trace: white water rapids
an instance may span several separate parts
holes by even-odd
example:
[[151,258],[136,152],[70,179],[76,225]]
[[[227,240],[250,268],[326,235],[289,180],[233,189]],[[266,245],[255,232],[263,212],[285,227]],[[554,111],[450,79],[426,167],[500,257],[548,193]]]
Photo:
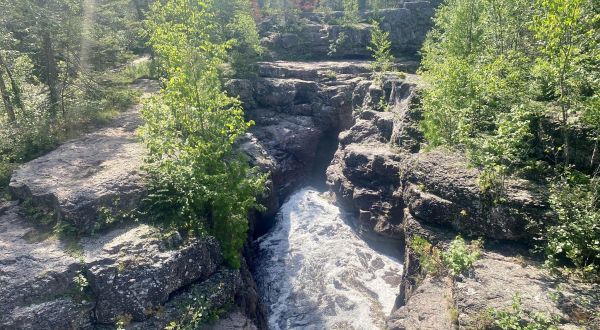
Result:
[[331,200],[314,189],[307,188],[294,193],[280,210],[276,224],[272,230],[257,241],[259,253],[255,274],[260,293],[268,310],[269,328],[274,330],[283,329],[377,329],[384,328],[386,318],[391,311],[398,291],[402,273],[402,265],[397,259],[384,255],[370,247],[343,219],[343,213]]

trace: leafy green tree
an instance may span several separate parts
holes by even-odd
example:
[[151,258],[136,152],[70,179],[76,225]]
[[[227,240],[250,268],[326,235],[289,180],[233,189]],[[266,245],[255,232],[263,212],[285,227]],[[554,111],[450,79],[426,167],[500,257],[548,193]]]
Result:
[[423,49],[424,55],[422,73],[429,87],[425,93],[423,101],[425,118],[421,125],[425,135],[431,146],[449,145],[466,150],[475,164],[483,169],[481,182],[484,188],[492,188],[502,182],[504,177],[528,161],[530,155],[532,134],[529,121],[539,108],[531,97],[534,93],[530,83],[531,69],[534,59],[529,56],[532,48],[532,34],[529,30],[527,23],[532,12],[528,1],[513,1],[451,0],[441,7],[435,19],[436,27],[429,35]]
[[210,0],[173,0],[159,1],[152,5],[148,22],[150,34],[150,43],[167,76],[164,87],[158,95],[150,100],[142,110],[146,124],[142,132],[149,150],[148,171],[151,180],[149,202],[149,212],[156,218],[170,226],[198,235],[210,232],[220,240],[226,258],[232,266],[239,267],[239,252],[245,241],[248,227],[247,217],[250,210],[258,206],[256,197],[264,187],[265,177],[249,166],[247,160],[234,149],[234,142],[253,124],[244,120],[243,111],[238,100],[227,95],[222,89],[219,68],[225,61],[232,42],[218,43],[214,41],[218,34],[213,4]]
[[236,0],[232,1],[217,1],[214,5],[215,18],[220,28],[219,35],[219,42],[231,41],[231,47],[228,51],[229,57],[228,61],[233,69],[232,74],[236,76],[252,76],[256,71],[256,62],[262,55],[265,52],[260,44],[260,38],[254,17],[253,18],[251,3],[246,0]]
[[394,61],[394,57],[391,51],[392,44],[390,40],[389,32],[382,30],[378,21],[372,21],[371,36],[370,46],[367,47],[373,54],[374,60],[371,65],[376,77],[376,80],[380,81],[384,73],[392,70]]
[[[581,125],[593,132],[592,138],[598,141],[600,134],[600,113],[598,67],[600,63],[600,6],[596,1],[586,0],[515,0],[448,0],[438,11],[435,18],[435,27],[428,36],[423,49],[422,73],[426,84],[423,100],[424,117],[421,127],[431,147],[444,145],[467,153],[473,165],[481,170],[479,182],[484,191],[495,192],[495,201],[501,201],[503,183],[507,176],[525,174],[539,166],[551,169],[545,174],[551,185],[551,204],[559,219],[559,224],[546,224],[539,237],[547,243],[545,248],[550,259],[562,261],[580,268],[597,270],[595,243],[599,237],[596,198],[598,169],[575,175],[580,179],[572,180],[570,130],[571,125]],[[551,155],[547,150],[541,156],[534,151],[546,137],[540,123],[553,121],[557,113],[562,131],[562,141]],[[594,164],[598,150],[597,145],[589,156]]]
[[566,260],[571,264],[583,270],[586,275],[597,276],[600,271],[600,179],[595,177],[591,179],[580,173],[572,172],[564,174],[557,182],[552,184],[550,202],[558,217],[558,224],[549,227],[544,235],[548,243],[545,250],[552,265],[559,265],[562,261]]
[[127,108],[134,100],[136,95],[126,89],[123,82],[117,82],[116,74],[103,72],[109,68],[113,69],[129,60],[131,55],[130,49],[137,39],[137,33],[130,33],[139,20],[130,6],[130,0],[98,0],[94,1],[64,0],[49,1],[31,0],[14,1],[0,0],[0,92],[3,100],[0,104],[0,163],[17,163],[26,161],[52,149],[61,141],[72,137],[91,123],[99,122],[118,109]]
[[537,60],[542,72],[554,87],[552,92],[556,95],[556,102],[560,110],[560,118],[563,134],[563,152],[565,165],[569,165],[570,155],[570,146],[568,129],[570,124],[569,119],[572,112],[581,106],[580,89],[581,85],[585,83],[587,72],[582,64],[597,56],[599,52],[594,45],[598,45],[599,34],[597,29],[598,15],[593,13],[592,2],[585,0],[537,0],[536,4],[540,9],[534,17],[532,28],[541,44],[540,48],[542,55]]
[[358,0],[343,0],[343,15],[342,24],[347,25],[352,25],[358,23],[360,19],[359,10],[359,5]]

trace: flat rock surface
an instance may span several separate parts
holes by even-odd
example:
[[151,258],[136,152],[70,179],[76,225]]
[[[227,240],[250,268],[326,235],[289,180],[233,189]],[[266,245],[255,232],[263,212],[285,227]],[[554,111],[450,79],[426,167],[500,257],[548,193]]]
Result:
[[[105,213],[127,212],[137,206],[145,191],[140,170],[145,153],[145,148],[138,140],[135,131],[141,123],[138,104],[118,117],[109,126],[64,144],[55,150],[20,167],[13,174],[10,185],[11,191],[14,197],[23,200],[30,200],[37,206],[53,212],[60,218],[66,220],[82,232],[90,232],[103,225]],[[147,93],[153,89],[153,82],[139,81],[138,87]]]
[[[91,307],[84,303],[76,303],[73,298],[76,289],[73,279],[82,268],[84,264],[70,252],[67,245],[53,237],[46,238],[44,234],[35,229],[20,213],[21,209],[17,207],[10,207],[0,218],[0,329],[21,328],[42,328],[51,329],[79,327],[88,318]],[[35,321],[29,316],[36,315]]]
[[521,308],[525,311],[554,315],[560,318],[562,324],[576,326],[585,322],[591,329],[600,325],[600,285],[594,284],[575,282],[552,276],[538,264],[517,255],[486,251],[474,265],[472,273],[467,276],[462,276],[453,283],[453,295],[457,310],[459,314],[458,321],[461,327],[470,327],[480,322],[488,309],[492,308],[497,310],[512,311],[513,296],[518,295],[521,300]]
[[436,330],[440,329],[450,330],[456,328],[451,312],[453,304],[452,299],[451,285],[446,279],[431,278],[429,277],[425,279],[406,305],[393,312],[387,321],[387,328],[390,330]]
[[276,78],[292,78],[308,80],[327,79],[333,79],[340,75],[353,75],[353,77],[363,74],[370,74],[372,71],[370,61],[351,60],[353,61],[321,61],[317,62],[303,61],[293,61],[295,62],[285,61],[259,62],[259,74],[261,77]]

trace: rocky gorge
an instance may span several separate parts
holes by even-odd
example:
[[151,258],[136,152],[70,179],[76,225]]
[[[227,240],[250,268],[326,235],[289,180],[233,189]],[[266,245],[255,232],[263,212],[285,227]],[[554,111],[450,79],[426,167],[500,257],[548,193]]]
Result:
[[[366,22],[347,31],[348,38],[342,52],[330,58],[327,49],[345,27],[326,24],[321,16],[310,15],[305,26],[295,33],[270,32],[267,22],[263,28],[263,41],[273,60],[259,63],[257,78],[228,80],[226,90],[242,100],[247,118],[257,123],[237,145],[253,163],[269,174],[269,190],[261,200],[268,210],[251,215],[251,231],[240,270],[226,268],[218,242],[213,238],[184,239],[176,232],[165,232],[145,222],[134,212],[145,195],[142,165],[145,150],[134,134],[140,122],[137,106],[121,116],[109,126],[72,141],[16,170],[10,184],[13,201],[0,206],[0,329],[100,329],[118,326],[130,329],[163,329],[172,321],[193,317],[193,313],[213,313],[219,320],[205,327],[212,329],[267,329],[269,310],[256,283],[261,251],[252,240],[274,229],[278,208],[299,189],[308,185],[326,185],[338,205],[347,211],[354,233],[389,242],[404,252],[403,269],[393,294],[396,298],[377,327],[392,329],[474,329],[487,327],[486,310],[510,308],[514,295],[520,295],[524,309],[558,316],[562,328],[599,327],[600,286],[551,275],[528,250],[533,234],[527,220],[554,221],[544,188],[525,180],[509,180],[504,203],[493,203],[477,184],[478,169],[469,167],[465,157],[442,149],[427,150],[418,126],[420,120],[418,62],[416,54],[429,28],[436,1],[407,1],[402,8],[383,11],[384,28],[390,31],[399,69],[408,72],[386,75],[381,83],[374,83],[366,49],[370,27]],[[446,248],[457,234],[485,238],[480,258],[468,274],[456,276],[425,273],[412,243],[417,236],[430,242],[429,253]],[[49,235],[50,228],[59,226],[84,237],[77,241]],[[156,82],[141,80],[135,86],[148,94],[157,90]],[[295,328],[311,327],[300,322]]]

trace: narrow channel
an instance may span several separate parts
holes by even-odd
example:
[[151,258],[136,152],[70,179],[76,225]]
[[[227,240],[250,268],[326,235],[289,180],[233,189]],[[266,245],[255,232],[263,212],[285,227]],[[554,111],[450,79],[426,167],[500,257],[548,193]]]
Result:
[[335,203],[329,194],[313,188],[303,188],[292,195],[282,206],[278,214],[275,226],[266,234],[256,241],[258,256],[255,278],[264,303],[267,307],[269,328],[274,330],[283,329],[384,329],[385,319],[392,309],[402,276],[402,265],[398,249],[366,240],[353,229],[347,215]]

